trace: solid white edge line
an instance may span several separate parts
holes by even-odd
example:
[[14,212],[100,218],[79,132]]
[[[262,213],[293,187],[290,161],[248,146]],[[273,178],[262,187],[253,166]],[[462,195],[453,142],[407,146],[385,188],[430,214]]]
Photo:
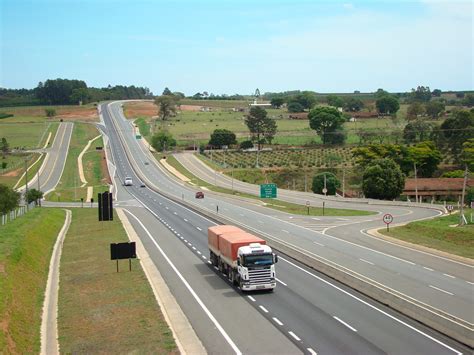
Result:
[[357,330],[353,327],[351,326],[347,323],[342,320],[336,316],[333,316],[334,320],[335,319],[344,325],[348,328],[355,332],[357,332]]
[[172,262],[152,236],[148,230],[143,224],[132,212],[126,211],[128,213],[132,216],[148,235],[150,239],[173,270],[177,275],[191,294],[196,301],[201,307],[205,313],[222,335],[235,352],[237,354],[242,354],[240,350],[232,340],[227,333],[212,314],[200,298],[187,281]]
[[452,296],[454,296],[454,294],[452,293],[437,287],[433,286],[434,285],[429,285],[429,287],[444,293],[448,294]]
[[274,320],[275,324],[276,322],[279,326],[283,326],[283,324],[278,318],[274,317],[271,318]]
[[336,289],[352,298],[390,318],[395,321],[407,327],[444,347],[452,351],[457,354],[462,355],[462,353],[453,348],[446,344],[425,333],[411,325],[391,315],[384,311],[365,301],[333,284],[306,270],[284,258],[283,259],[280,255],[279,259],[284,261],[298,269],[304,272],[330,286]]
[[300,341],[302,340],[296,335],[296,334],[291,331],[288,331],[288,332],[295,340]]

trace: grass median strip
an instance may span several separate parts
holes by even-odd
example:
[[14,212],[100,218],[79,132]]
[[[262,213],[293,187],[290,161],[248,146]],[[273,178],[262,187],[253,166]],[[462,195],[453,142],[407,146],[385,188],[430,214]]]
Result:
[[55,241],[60,230],[64,223],[65,213],[62,209],[42,208],[35,208],[24,215],[5,225],[0,227],[0,323],[1,327],[0,338],[0,353],[40,353],[40,333],[42,309],[51,255]]
[[[201,187],[205,187],[210,190],[231,195],[248,198],[259,201],[267,207],[277,210],[289,213],[301,215],[321,216],[324,212],[324,216],[359,216],[372,215],[377,213],[371,211],[344,209],[337,209],[325,207],[323,212],[322,205],[317,207],[315,206],[309,206],[309,212],[307,207],[302,205],[289,203],[281,200],[262,199],[250,194],[237,192],[230,189],[215,186],[204,181],[195,176],[178,162],[175,157],[168,155],[167,158],[167,163],[191,180],[191,183]],[[157,153],[155,158],[160,159],[163,154],[159,154]],[[331,202],[326,202],[326,207],[329,203]]]
[[391,228],[389,232],[384,229],[379,230],[379,233],[408,242],[421,245],[468,258],[474,259],[474,224],[472,224],[456,227],[459,222],[459,213],[428,220],[412,222],[404,226]]
[[118,218],[112,222],[98,222],[96,209],[72,209],[72,222],[64,243],[61,261],[58,328],[61,353],[149,353],[172,354],[178,352],[172,333],[165,321],[138,260],[132,260],[132,271],[128,272],[128,260],[119,260],[120,273],[116,273],[116,262],[110,260],[110,243],[125,242],[129,240]]

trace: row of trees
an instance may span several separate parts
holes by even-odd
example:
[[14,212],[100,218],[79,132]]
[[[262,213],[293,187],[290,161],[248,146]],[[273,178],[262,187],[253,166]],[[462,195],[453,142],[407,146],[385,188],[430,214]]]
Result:
[[[0,215],[6,214],[18,207],[20,202],[21,197],[20,193],[7,186],[3,184],[0,184]],[[26,201],[29,203],[35,201],[38,205],[41,198],[42,200],[43,194],[41,191],[34,189],[29,189],[25,197]]]
[[52,105],[65,105],[94,102],[106,100],[133,99],[140,99],[151,98],[152,94],[148,88],[129,86],[109,86],[105,88],[98,88],[88,87],[84,81],[80,80],[58,79],[49,79],[44,82],[40,82],[36,88],[31,90],[27,89],[14,90],[10,89],[0,89],[0,106],[33,105],[39,105],[43,104]]

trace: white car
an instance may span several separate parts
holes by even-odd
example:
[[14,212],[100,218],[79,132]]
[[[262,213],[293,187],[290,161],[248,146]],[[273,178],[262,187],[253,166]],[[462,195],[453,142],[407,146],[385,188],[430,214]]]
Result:
[[130,177],[125,177],[124,184],[126,186],[132,186],[133,184],[132,178]]

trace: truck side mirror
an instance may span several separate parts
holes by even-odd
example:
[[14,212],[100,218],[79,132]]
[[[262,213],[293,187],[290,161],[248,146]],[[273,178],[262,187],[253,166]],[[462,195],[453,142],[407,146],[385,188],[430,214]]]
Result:
[[277,263],[278,261],[278,255],[277,254],[273,254],[274,259],[274,263]]
[[240,266],[241,264],[240,265],[240,260],[238,257],[237,261],[237,265]]

